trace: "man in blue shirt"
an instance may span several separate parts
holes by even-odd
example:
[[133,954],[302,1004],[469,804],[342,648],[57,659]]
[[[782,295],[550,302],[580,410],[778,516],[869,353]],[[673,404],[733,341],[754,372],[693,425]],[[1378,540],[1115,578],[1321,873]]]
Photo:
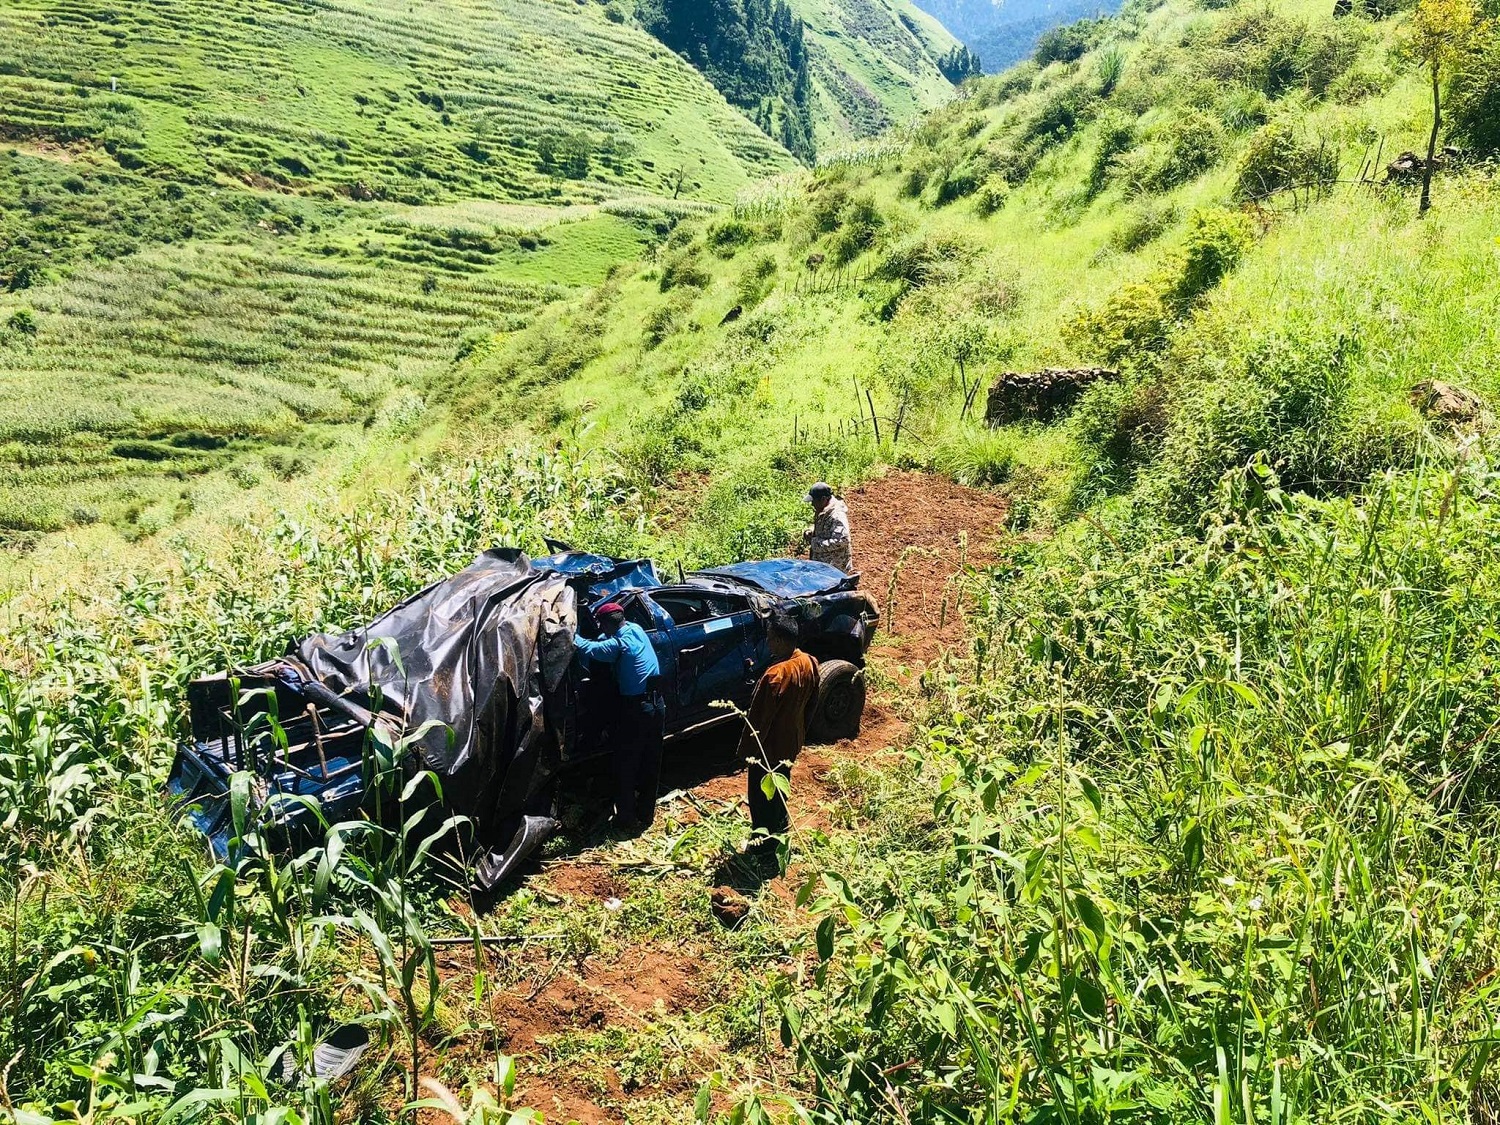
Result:
[[575,647],[585,663],[611,665],[621,700],[620,721],[613,740],[612,755],[616,793],[612,827],[627,831],[644,829],[653,822],[661,767],[665,708],[657,687],[660,671],[658,659],[645,630],[636,624],[626,622],[623,607],[611,601],[594,611],[603,635],[597,641],[575,636]]

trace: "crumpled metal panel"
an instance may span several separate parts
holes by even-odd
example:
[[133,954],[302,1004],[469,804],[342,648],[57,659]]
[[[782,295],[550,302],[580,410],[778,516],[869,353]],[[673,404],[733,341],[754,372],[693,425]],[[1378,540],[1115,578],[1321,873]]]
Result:
[[415,743],[422,765],[441,778],[445,803],[459,813],[481,817],[491,829],[520,813],[561,761],[570,687],[568,676],[576,627],[576,596],[561,573],[537,569],[520,550],[490,549],[463,571],[416,594],[365,627],[339,635],[323,634],[307,638],[281,662],[356,706],[377,713],[397,730],[414,734],[431,724]]
[[739,563],[698,572],[710,576],[724,576],[748,583],[777,596],[788,598],[801,598],[843,589],[853,589],[857,584],[857,578],[829,565],[811,560],[791,558]]
[[548,570],[587,581],[587,597],[591,604],[626,590],[649,590],[663,585],[651,560],[625,560],[578,551],[567,551],[533,560],[532,565],[538,570]]

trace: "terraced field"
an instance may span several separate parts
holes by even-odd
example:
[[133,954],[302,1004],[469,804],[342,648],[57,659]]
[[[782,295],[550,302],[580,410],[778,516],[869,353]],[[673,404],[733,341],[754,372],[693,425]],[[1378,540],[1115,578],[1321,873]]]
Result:
[[0,11],[0,137],[103,144],[123,163],[191,180],[229,177],[262,187],[421,203],[478,195],[511,199],[602,198],[625,186],[676,193],[680,174],[682,195],[727,201],[751,176],[786,168],[791,158],[722,100],[702,77],[643,32],[608,20],[601,6],[564,0],[431,0],[417,7],[390,0],[10,0]]
[[[612,262],[639,256],[645,239],[640,226],[604,212],[576,213],[565,223],[454,226],[452,210],[411,208],[309,234],[264,233],[242,242],[189,242],[79,269],[66,282],[0,298],[0,489],[8,500],[0,511],[0,530],[31,533],[104,518],[129,530],[147,506],[181,490],[181,481],[216,468],[235,467],[244,477],[292,476],[305,468],[316,427],[328,423],[368,423],[391,388],[419,388],[428,373],[451,362],[465,338],[521,327],[546,303],[601,278]],[[2,327],[23,309],[33,322],[30,331]]]
[[197,475],[225,469],[246,485],[304,472],[344,427],[382,417],[384,399],[420,406],[420,384],[470,339],[525,325],[540,307],[577,286],[592,284],[670,229],[670,212],[730,199],[757,176],[789,169],[794,162],[683,61],[599,4],[552,0],[153,0],[8,0],[0,10],[0,539],[102,520],[133,533],[157,529]]

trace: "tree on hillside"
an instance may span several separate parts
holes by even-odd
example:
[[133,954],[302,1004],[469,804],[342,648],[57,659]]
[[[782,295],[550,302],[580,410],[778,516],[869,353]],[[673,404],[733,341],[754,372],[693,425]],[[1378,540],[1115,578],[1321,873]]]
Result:
[[810,75],[803,23],[783,0],[638,0],[637,15],[646,30],[701,71],[731,103],[746,111],[761,129],[782,142],[794,155],[810,161],[814,154]]
[[1442,117],[1442,82],[1467,56],[1473,48],[1481,23],[1479,8],[1474,0],[1420,0],[1413,12],[1408,31],[1408,50],[1425,69],[1430,80],[1433,108],[1433,117],[1426,160],[1424,164],[1419,214],[1424,214],[1431,208],[1430,187]]
[[982,76],[983,70],[980,57],[965,45],[959,45],[935,60],[940,70],[948,80],[956,86],[960,85],[967,79]]

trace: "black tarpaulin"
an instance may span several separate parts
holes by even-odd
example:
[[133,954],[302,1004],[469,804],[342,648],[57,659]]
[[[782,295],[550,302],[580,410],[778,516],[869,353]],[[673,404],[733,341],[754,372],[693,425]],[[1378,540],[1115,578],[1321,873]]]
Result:
[[576,627],[576,596],[561,574],[535,569],[524,553],[506,548],[484,552],[469,568],[418,593],[363,628],[339,635],[318,635],[307,638],[282,662],[351,703],[384,717],[399,737],[435,723],[415,743],[422,768],[434,771],[442,781],[444,802],[456,812],[475,817],[484,835],[507,831],[554,773],[565,749],[568,676]]

